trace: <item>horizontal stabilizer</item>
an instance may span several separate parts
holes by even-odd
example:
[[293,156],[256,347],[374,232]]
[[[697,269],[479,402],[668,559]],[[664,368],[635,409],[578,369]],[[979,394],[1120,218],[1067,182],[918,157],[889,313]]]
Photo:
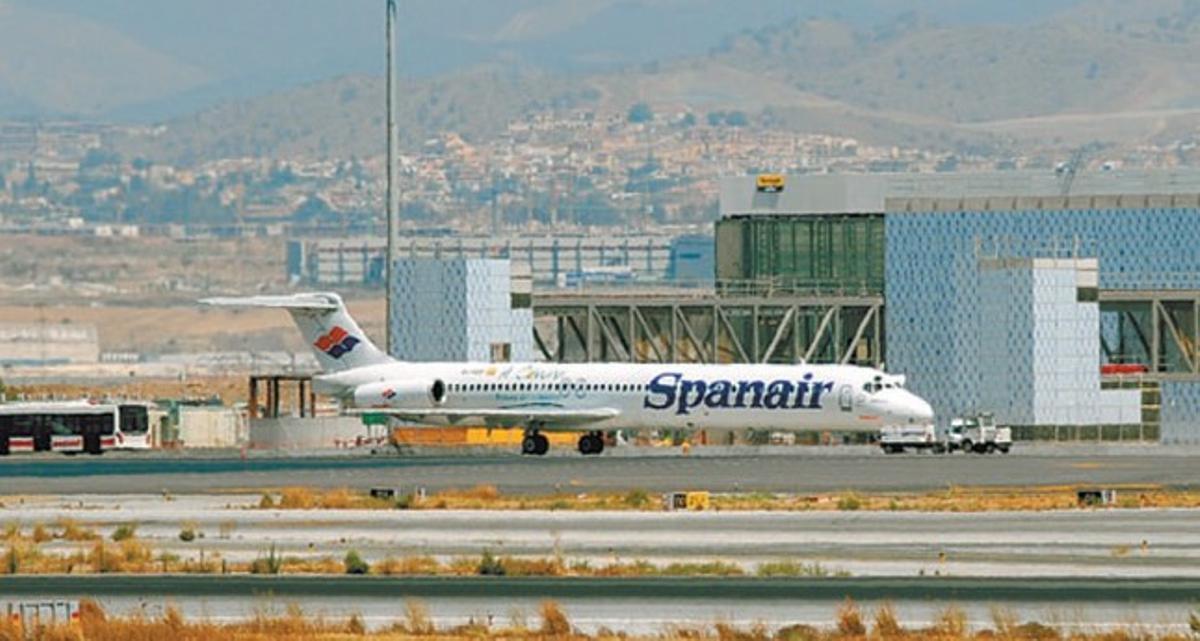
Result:
[[202,299],[200,303],[211,306],[228,307],[274,308],[287,310],[310,346],[323,371],[327,373],[335,373],[363,367],[390,363],[394,361],[374,345],[350,315],[339,295],[331,292],[315,292],[286,295],[262,295],[243,297],[218,297]]
[[308,294],[297,294],[295,295],[269,295],[242,297],[216,297],[203,299],[198,302],[206,305],[226,307],[258,307],[288,309],[335,310],[339,307],[338,302],[322,295]]

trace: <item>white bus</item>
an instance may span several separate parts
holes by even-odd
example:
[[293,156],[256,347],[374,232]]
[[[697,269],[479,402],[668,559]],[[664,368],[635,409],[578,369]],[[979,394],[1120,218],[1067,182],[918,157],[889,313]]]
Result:
[[74,454],[84,452],[97,455],[111,449],[149,449],[149,408],[143,404],[94,403],[87,401],[64,402],[25,402],[0,405],[0,456],[12,453],[53,451]]

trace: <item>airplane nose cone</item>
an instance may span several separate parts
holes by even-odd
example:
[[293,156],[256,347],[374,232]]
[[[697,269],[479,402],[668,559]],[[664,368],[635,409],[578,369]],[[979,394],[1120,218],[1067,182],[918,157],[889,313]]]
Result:
[[906,407],[910,418],[916,423],[932,423],[934,418],[934,413],[929,403],[922,399],[914,395],[910,395]]

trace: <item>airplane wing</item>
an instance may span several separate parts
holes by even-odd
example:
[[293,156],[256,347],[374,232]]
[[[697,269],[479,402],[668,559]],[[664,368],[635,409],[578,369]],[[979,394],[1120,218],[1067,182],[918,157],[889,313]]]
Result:
[[618,410],[611,408],[573,409],[563,409],[548,407],[531,407],[514,409],[429,409],[361,408],[346,410],[351,414],[382,414],[417,423],[434,420],[451,424],[457,424],[467,422],[478,422],[493,427],[527,426],[531,423],[542,423],[546,429],[570,429],[613,418],[621,414]]

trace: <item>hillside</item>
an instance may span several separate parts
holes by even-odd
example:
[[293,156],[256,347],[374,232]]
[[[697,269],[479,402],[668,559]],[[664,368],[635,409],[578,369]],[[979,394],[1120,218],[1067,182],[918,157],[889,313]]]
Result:
[[[404,80],[400,108],[401,142],[410,148],[438,131],[455,131],[477,141],[496,134],[513,118],[555,106],[585,105],[620,114],[636,102],[647,101],[657,108],[694,110],[740,109],[773,127],[851,135],[876,144],[1010,152],[1049,148],[1062,149],[1097,140],[1119,147],[1188,134],[1200,125],[1200,3],[1195,0],[1146,0],[1135,8],[1114,0],[1081,3],[1031,23],[961,22],[946,24],[913,13],[873,26],[828,19],[794,19],[726,38],[705,54],[605,71],[569,74],[485,66],[432,79]],[[153,157],[184,161],[235,155],[361,156],[377,154],[382,147],[382,80],[353,75],[259,98],[230,103],[169,123],[165,135],[152,140],[124,141],[125,149]],[[596,0],[571,13],[520,15],[506,23],[496,39],[571,32],[613,8],[612,3]]]
[[1183,8],[1173,12],[1163,6],[1155,19],[1125,22],[1108,18],[1095,6],[1078,16],[1070,12],[1031,26],[996,25],[943,27],[911,15],[869,31],[854,31],[844,25],[817,21],[798,21],[735,38],[713,53],[711,61],[775,76],[796,88],[874,110],[887,110],[935,116],[950,122],[965,123],[1082,111],[1107,112],[1200,106],[1200,62],[1195,56],[1200,40],[1192,18],[1180,24]]
[[[192,116],[169,122],[165,134],[117,141],[124,155],[170,160],[184,164],[206,159],[247,156],[363,157],[381,154],[384,144],[384,83],[382,78],[350,75],[255,99],[227,103]],[[454,131],[469,139],[480,139],[499,134],[509,122],[525,112],[584,102],[586,95],[581,85],[563,77],[536,72],[516,72],[486,68],[433,79],[405,80],[398,94],[398,126],[401,145],[412,149],[439,131]]]
[[194,88],[208,80],[203,71],[146,47],[115,30],[82,18],[0,0],[0,118],[33,115],[53,117],[67,115],[95,117],[118,107]]

